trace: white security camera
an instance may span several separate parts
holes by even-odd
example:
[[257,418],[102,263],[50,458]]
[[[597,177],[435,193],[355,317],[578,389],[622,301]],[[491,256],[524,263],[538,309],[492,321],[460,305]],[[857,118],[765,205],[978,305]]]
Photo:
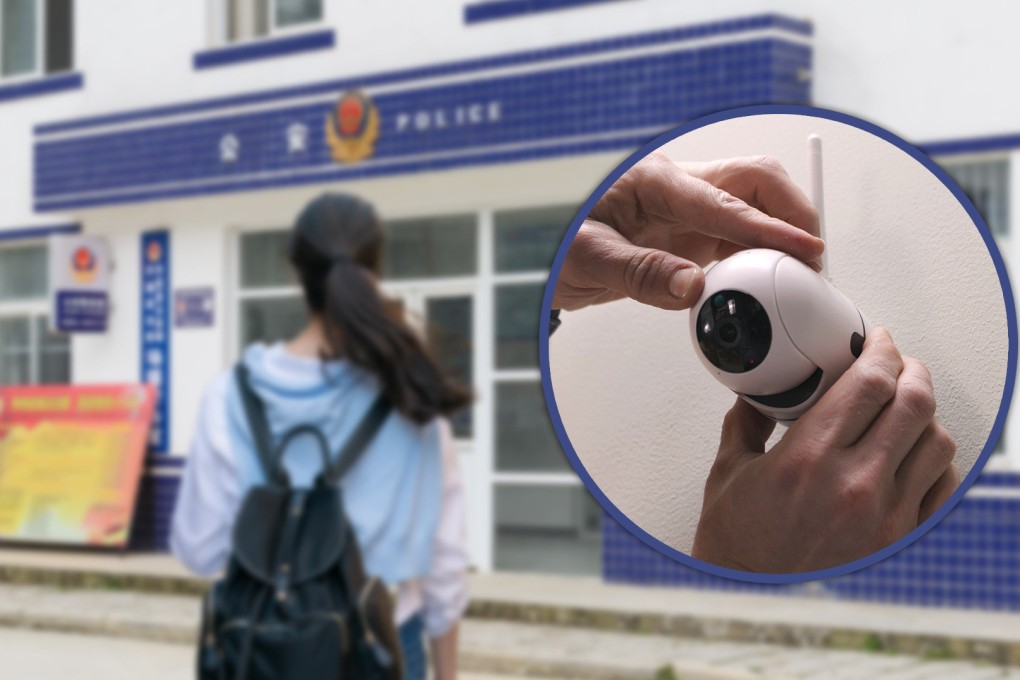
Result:
[[690,336],[702,364],[723,384],[761,412],[780,422],[794,421],[809,409],[860,355],[869,326],[856,306],[825,278],[792,256],[770,249],[750,249],[720,261],[706,272],[704,292],[690,312]]

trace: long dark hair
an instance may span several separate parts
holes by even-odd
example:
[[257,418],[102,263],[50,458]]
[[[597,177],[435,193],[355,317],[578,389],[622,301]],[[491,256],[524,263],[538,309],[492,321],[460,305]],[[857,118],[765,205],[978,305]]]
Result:
[[322,319],[328,346],[322,359],[345,358],[378,377],[384,393],[397,410],[419,424],[426,423],[438,415],[448,415],[469,405],[470,394],[446,375],[421,340],[382,295],[377,284],[384,242],[383,226],[371,204],[355,196],[341,193],[325,193],[311,201],[301,212],[291,233],[288,256],[300,280],[308,308]]

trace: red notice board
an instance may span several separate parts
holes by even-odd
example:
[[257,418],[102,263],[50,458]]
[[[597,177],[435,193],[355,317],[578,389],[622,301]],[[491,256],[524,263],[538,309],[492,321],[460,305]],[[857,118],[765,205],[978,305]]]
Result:
[[34,386],[0,387],[0,540],[113,547],[124,547],[128,541],[153,413],[155,394],[151,386],[134,384],[99,386]]

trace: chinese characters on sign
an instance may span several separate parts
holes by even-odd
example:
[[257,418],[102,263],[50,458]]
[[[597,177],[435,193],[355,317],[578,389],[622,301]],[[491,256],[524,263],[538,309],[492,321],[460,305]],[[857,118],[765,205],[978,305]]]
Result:
[[150,436],[151,449],[153,453],[167,453],[169,444],[170,410],[169,406],[170,392],[170,234],[164,230],[142,232],[140,274],[141,283],[140,326],[141,381],[154,386],[156,393],[156,404]]

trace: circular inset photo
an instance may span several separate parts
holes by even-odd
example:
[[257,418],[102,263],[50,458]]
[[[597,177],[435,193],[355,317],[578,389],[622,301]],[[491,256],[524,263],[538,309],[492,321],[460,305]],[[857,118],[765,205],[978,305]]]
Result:
[[806,107],[766,107],[733,110],[695,121],[658,138],[619,166],[586,202],[560,247],[545,294],[540,359],[552,422],[577,473],[611,516],[652,547],[684,563],[717,575],[757,582],[785,583],[844,574],[884,558],[915,540],[948,513],[976,478],[1002,433],[1013,385],[1017,350],[1014,303],[1003,261],[972,200],[927,156],[881,128],[842,114]]

